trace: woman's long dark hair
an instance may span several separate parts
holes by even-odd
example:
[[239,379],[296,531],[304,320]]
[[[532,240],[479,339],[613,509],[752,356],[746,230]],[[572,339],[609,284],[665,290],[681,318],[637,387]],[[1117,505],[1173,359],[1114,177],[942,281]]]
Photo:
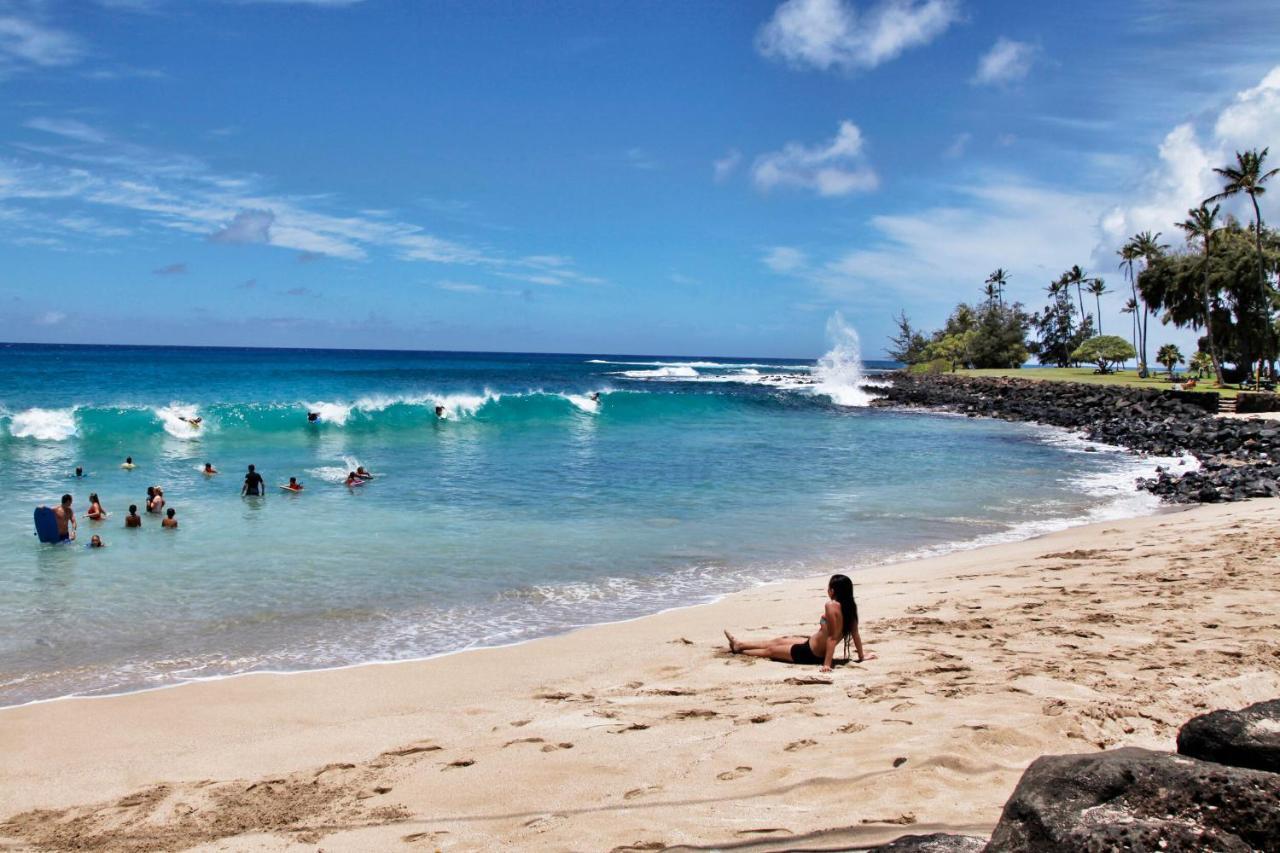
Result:
[[829,581],[829,587],[833,594],[834,600],[840,604],[842,615],[842,629],[844,644],[844,653],[846,658],[850,657],[849,649],[853,630],[858,625],[858,615],[857,606],[854,598],[852,581],[846,576],[842,574],[834,574]]

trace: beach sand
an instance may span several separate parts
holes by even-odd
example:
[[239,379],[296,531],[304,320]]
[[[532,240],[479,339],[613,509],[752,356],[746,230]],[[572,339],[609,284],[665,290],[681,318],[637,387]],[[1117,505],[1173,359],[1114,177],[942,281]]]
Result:
[[758,588],[709,604],[503,649],[471,651],[434,660],[292,675],[252,675],[106,699],[64,700],[0,712],[0,849],[53,848],[366,851],[432,849],[657,849],[668,846],[768,849],[870,844],[910,832],[988,833],[1024,767],[1042,753],[1085,752],[1124,744],[1172,750],[1177,726],[1196,713],[1280,696],[1280,501],[1252,501],[1077,528],[1041,538],[855,573],[866,646],[880,657],[832,673],[727,654],[721,628],[746,636],[811,632],[822,609],[826,576]]

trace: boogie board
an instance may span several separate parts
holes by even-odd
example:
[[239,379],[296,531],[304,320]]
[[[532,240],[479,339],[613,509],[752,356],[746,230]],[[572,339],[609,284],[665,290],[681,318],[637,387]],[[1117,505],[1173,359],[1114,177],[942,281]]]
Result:
[[59,535],[57,519],[53,510],[48,507],[37,507],[34,512],[34,521],[37,535],[41,543],[50,544],[56,544],[63,541]]
[[304,490],[300,488],[295,489],[283,484],[278,484],[278,488],[284,491],[292,493],[298,493]]

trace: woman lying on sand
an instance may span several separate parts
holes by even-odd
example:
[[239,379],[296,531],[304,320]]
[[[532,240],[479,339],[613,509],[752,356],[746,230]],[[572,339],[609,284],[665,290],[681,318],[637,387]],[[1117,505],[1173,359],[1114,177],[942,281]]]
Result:
[[850,639],[856,648],[859,663],[876,655],[865,655],[858,627],[858,614],[851,581],[846,575],[836,574],[830,578],[827,594],[830,600],[826,602],[818,630],[810,637],[786,636],[763,641],[738,641],[726,630],[730,651],[785,662],[810,665],[821,664],[821,672],[828,672],[832,669],[834,650],[841,638],[845,644],[844,654],[848,658]]

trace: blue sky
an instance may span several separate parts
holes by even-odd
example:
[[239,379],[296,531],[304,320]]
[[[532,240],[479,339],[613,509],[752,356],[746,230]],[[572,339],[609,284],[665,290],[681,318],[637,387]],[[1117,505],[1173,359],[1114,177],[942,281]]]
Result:
[[[1152,227],[1177,244],[1173,223],[1215,186],[1210,170],[1239,148],[1280,143],[1280,22],[1272,3],[1151,0],[1039,4],[950,0],[743,0],[633,3],[358,0],[0,0],[0,340],[808,356],[821,353],[827,316],[838,309],[861,331],[866,356],[879,356],[899,307],[924,326],[938,325],[958,299],[976,299],[990,269],[1012,271],[1012,296],[1039,307],[1045,283],[1076,262],[1121,288],[1113,251],[1128,233]],[[1126,331],[1118,295],[1104,299],[1103,331]],[[1193,344],[1191,333],[1157,328],[1151,342]],[[1280,190],[1267,197],[1263,216],[1280,218]]]

